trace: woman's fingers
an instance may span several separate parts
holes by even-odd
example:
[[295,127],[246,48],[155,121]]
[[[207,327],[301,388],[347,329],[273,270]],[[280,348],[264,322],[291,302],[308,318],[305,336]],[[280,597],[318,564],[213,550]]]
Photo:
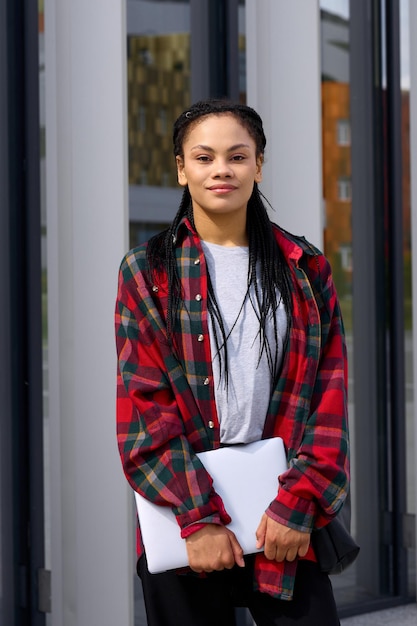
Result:
[[265,556],[270,560],[274,560],[281,562],[285,560],[294,561],[299,556],[304,557],[308,551],[310,540],[310,534],[287,527],[264,515],[261,521],[260,527],[265,528],[264,551]]

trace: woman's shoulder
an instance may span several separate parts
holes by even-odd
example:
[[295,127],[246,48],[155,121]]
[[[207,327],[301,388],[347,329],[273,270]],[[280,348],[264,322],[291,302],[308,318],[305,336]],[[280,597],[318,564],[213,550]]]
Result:
[[128,290],[130,288],[143,294],[150,292],[165,292],[167,288],[167,272],[165,254],[164,237],[164,233],[162,232],[143,243],[133,248],[127,252],[122,260],[120,267],[120,279],[125,285]]
[[315,288],[321,288],[328,280],[332,273],[330,264],[324,253],[304,236],[300,235],[295,235],[273,223],[274,232],[278,243],[282,249],[286,249],[286,253],[287,259],[291,258],[296,260],[297,264],[306,272],[310,280],[315,286]]
[[129,250],[124,256],[120,264],[120,271],[123,273],[127,272],[130,274],[135,274],[138,272],[143,271],[146,267],[146,253],[148,242],[145,242]]
[[314,256],[320,255],[319,256],[323,255],[323,252],[303,235],[298,235],[290,232],[278,225],[272,222],[272,226],[276,237],[284,239],[300,248],[302,252]]

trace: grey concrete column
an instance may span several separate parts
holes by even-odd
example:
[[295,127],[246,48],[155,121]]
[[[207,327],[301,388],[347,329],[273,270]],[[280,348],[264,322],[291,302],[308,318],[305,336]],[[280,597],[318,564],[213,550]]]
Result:
[[118,265],[127,246],[128,209],[126,135],[126,57],[125,3],[118,0],[45,0],[46,169],[48,284],[49,431],[50,524],[52,587],[52,626],[133,625],[133,530],[132,497],[122,473],[116,445],[115,422],[115,387],[116,359],[113,330],[113,316]]
[[303,234],[321,248],[323,239],[321,119],[320,23],[319,0],[246,0],[247,87],[248,101],[263,117],[267,138],[266,161],[261,189],[275,209],[271,214],[272,219],[296,234]]

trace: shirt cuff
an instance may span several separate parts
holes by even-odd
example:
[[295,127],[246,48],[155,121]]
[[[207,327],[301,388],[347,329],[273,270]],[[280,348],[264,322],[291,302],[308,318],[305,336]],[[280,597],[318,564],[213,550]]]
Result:
[[188,528],[196,524],[209,523],[215,523],[223,525],[227,525],[231,522],[231,518],[225,509],[222,499],[218,494],[213,493],[208,504],[203,507],[175,516],[177,517],[177,521],[181,529],[181,536],[184,537],[183,532]]
[[311,533],[314,527],[317,513],[317,505],[311,500],[307,500],[293,495],[284,489],[280,489],[277,498],[271,503],[266,512],[267,515],[276,521],[284,525],[299,531]]
[[202,529],[209,524],[223,525],[220,519],[220,515],[213,515],[203,519],[199,522],[194,523],[186,527],[181,530],[181,538],[185,539],[195,533]]

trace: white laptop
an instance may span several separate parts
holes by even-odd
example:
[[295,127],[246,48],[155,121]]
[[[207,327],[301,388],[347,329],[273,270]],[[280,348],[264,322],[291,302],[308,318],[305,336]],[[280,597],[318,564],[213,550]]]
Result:
[[[287,470],[287,462],[283,441],[279,437],[259,441],[244,445],[235,445],[197,454],[213,479],[215,491],[222,497],[226,509],[233,520],[227,527],[234,532],[245,554],[257,553],[255,533],[263,514],[271,501],[275,499],[278,489],[278,476]],[[180,529],[171,508],[154,504],[135,492],[136,503],[149,572],[156,573],[182,567],[188,565],[185,540],[180,537]]]

